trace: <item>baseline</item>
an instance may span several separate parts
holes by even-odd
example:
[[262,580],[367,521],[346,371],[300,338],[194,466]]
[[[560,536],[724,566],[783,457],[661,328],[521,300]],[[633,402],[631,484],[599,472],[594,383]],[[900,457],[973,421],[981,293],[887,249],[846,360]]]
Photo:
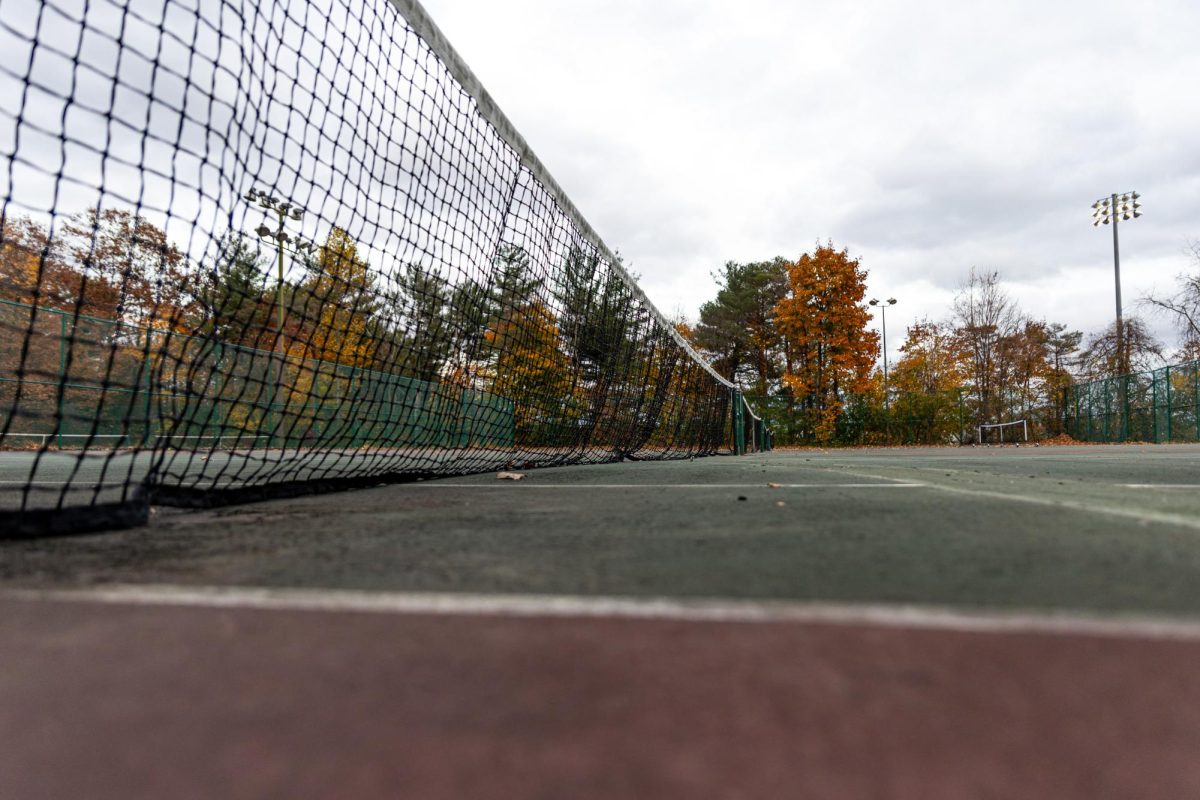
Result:
[[646,599],[560,595],[510,595],[286,589],[250,587],[197,587],[154,584],[47,590],[19,589],[0,590],[0,599],[125,605],[328,612],[350,612],[423,615],[667,620],[683,622],[778,623],[808,623],[989,634],[1015,634],[1038,633],[1097,637],[1200,641],[1200,622],[1150,617],[1111,618],[1073,613],[1049,612],[1045,614],[965,611],[923,606],[817,603],[778,601],[745,601],[714,599],[686,600],[663,597]]

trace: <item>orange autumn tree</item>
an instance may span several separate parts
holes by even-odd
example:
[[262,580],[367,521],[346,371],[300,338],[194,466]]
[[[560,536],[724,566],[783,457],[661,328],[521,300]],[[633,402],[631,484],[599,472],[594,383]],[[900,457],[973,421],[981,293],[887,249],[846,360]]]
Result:
[[370,368],[374,362],[376,338],[373,322],[378,306],[377,290],[372,272],[366,260],[359,254],[357,244],[347,231],[333,227],[308,267],[309,276],[301,288],[300,312],[305,324],[302,341],[288,347],[289,351],[295,349],[306,350],[308,356],[326,362],[361,368]]
[[965,374],[960,366],[966,357],[957,334],[949,325],[923,318],[908,326],[904,344],[900,349],[901,357],[893,366],[890,376],[891,401],[890,410],[890,424],[902,432],[907,441],[944,442],[958,438],[963,424],[960,390],[965,386]]
[[789,367],[781,380],[800,400],[800,406],[806,413],[810,434],[820,441],[830,441],[833,437],[846,393],[864,393],[870,386],[870,373],[879,349],[879,335],[867,328],[871,317],[864,302],[867,272],[845,249],[836,250],[831,243],[816,246],[812,254],[803,254],[796,262],[787,264],[788,292],[774,307],[776,325],[788,348]]
[[569,361],[562,348],[562,337],[554,314],[540,298],[511,307],[505,315],[496,318],[485,333],[485,341],[497,351],[493,391],[512,400],[515,407],[517,443],[533,443],[552,436],[561,428],[572,404],[574,382]]
[[890,377],[890,386],[900,394],[920,394],[931,395],[956,391],[964,385],[965,377],[959,366],[966,356],[961,350],[955,332],[946,325],[924,318],[913,323],[907,328],[905,343],[900,349],[901,357],[893,366]]

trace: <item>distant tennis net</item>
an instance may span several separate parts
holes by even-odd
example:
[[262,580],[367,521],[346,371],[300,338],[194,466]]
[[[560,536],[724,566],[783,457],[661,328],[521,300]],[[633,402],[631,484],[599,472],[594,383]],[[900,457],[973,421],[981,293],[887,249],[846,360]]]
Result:
[[714,372],[642,293],[416,3],[403,0],[291,0],[276,3],[119,0],[81,5],[63,0],[13,0],[0,7],[0,475],[0,518],[11,531],[69,530],[138,523],[151,502],[197,505],[496,468],[700,455],[768,442],[734,386]]

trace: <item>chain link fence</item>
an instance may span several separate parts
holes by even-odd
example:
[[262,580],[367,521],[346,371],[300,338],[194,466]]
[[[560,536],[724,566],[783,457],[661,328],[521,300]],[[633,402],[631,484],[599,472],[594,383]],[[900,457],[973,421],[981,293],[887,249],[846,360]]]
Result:
[[807,406],[803,397],[776,396],[756,397],[750,400],[774,433],[776,445],[894,446],[915,445],[938,446],[998,442],[996,436],[980,438],[979,426],[997,422],[1026,421],[1030,442],[1063,434],[1063,406],[1062,401],[1029,406],[1018,403],[1004,404],[1006,410],[999,420],[981,412],[978,400],[964,389],[933,393],[893,393],[885,406],[881,394],[851,395],[844,398],[830,437],[822,440],[817,433],[823,412]]
[[[52,446],[60,449],[145,447],[162,444],[188,449],[322,446],[351,449],[383,443],[447,447],[512,447],[516,433],[512,401],[485,391],[221,342],[215,339],[148,329],[56,310],[0,300],[0,409],[10,409],[10,417],[0,419],[0,446],[11,450]],[[32,330],[22,371],[20,349],[26,328]],[[161,368],[174,363],[189,363],[187,372]]]
[[1156,370],[1078,384],[1066,389],[1065,431],[1075,440],[1097,442],[1200,442],[1200,361],[1167,366]]

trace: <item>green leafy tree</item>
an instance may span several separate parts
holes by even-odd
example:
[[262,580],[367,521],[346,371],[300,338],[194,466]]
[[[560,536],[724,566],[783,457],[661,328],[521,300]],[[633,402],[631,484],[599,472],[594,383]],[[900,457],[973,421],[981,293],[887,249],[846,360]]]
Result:
[[713,357],[714,369],[732,380],[752,380],[755,394],[765,396],[787,368],[788,353],[775,321],[776,306],[786,296],[789,289],[787,260],[778,257],[770,261],[746,263],[728,262],[714,277],[720,287],[716,298],[700,307],[700,322],[695,328],[695,339],[698,346]]
[[257,346],[262,339],[263,332],[271,327],[270,315],[274,299],[265,296],[265,276],[271,265],[261,254],[258,248],[239,232],[228,232],[218,241],[211,269],[206,276],[200,294],[200,301],[205,313],[199,328],[201,332],[211,333],[222,342]]
[[[642,360],[637,352],[638,304],[616,268],[604,265],[596,255],[573,251],[562,268],[560,298],[563,308],[561,323],[565,345],[570,357],[586,407],[582,412],[580,427],[585,438],[610,444],[624,438],[626,434],[612,427],[622,416],[623,403],[629,396]],[[636,391],[641,391],[645,384],[636,383]]]
[[405,265],[398,276],[399,291],[398,302],[400,316],[404,320],[403,327],[398,333],[400,352],[397,362],[401,373],[426,381],[436,381],[449,358],[453,342],[453,321],[450,313],[453,290],[442,276],[411,263]]

